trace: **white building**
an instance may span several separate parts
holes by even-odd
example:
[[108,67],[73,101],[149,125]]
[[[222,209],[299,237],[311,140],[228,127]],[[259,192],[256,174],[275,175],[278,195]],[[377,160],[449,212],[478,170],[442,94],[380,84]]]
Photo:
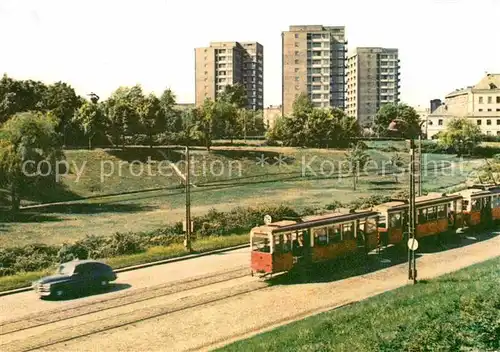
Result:
[[428,116],[428,122],[426,127],[428,139],[446,128],[447,123],[452,119],[458,117],[466,117],[473,121],[480,127],[482,132],[486,135],[500,136],[500,74],[487,74],[479,83],[473,86],[462,89],[458,89],[446,96],[444,103]]

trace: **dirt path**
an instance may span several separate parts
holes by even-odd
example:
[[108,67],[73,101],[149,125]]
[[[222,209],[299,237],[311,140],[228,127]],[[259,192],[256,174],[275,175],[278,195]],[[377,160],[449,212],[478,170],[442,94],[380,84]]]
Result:
[[[208,350],[307,316],[361,300],[405,285],[407,274],[406,263],[338,281],[301,284],[278,285],[257,290],[214,302],[152,318],[107,331],[52,346],[45,351],[167,351]],[[433,278],[500,255],[500,235],[481,242],[477,242],[463,247],[440,252],[423,254],[417,261],[420,279]],[[189,298],[193,301],[206,302],[207,294],[222,294],[215,292],[197,292],[199,296]]]

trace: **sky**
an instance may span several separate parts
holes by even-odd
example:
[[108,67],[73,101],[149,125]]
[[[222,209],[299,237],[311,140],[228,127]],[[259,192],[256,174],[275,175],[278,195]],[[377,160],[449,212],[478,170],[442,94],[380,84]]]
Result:
[[264,106],[281,104],[281,32],[288,30],[290,25],[320,24],[327,26],[345,26],[349,49],[360,46],[377,46],[398,48],[401,62],[401,101],[414,106],[428,106],[431,99],[440,98],[457,88],[476,84],[487,73],[500,73],[500,53],[498,21],[500,14],[500,0],[261,0],[245,1],[219,0],[0,0],[0,35],[3,45],[0,55],[0,72],[18,79],[34,79],[46,82],[65,81],[72,85],[79,94],[85,95],[92,91],[105,98],[118,87],[141,84],[146,92],[160,93],[166,88],[170,88],[176,93],[178,103],[194,103],[194,48],[208,46],[210,41],[259,41],[264,47]]

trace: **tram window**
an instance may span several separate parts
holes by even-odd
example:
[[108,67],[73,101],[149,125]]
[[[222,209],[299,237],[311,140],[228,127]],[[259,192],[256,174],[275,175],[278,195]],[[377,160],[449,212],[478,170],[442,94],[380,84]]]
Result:
[[270,253],[270,246],[269,239],[266,237],[260,237],[254,236],[252,239],[253,247],[252,245],[252,250],[266,253]]
[[490,197],[487,197],[483,198],[483,208],[491,208],[491,199]]
[[493,196],[493,200],[492,205],[493,208],[497,208],[500,207],[500,198],[497,194],[496,196]]
[[389,215],[389,220],[390,228],[400,228],[401,226],[401,213],[395,213]]
[[441,205],[437,207],[438,217],[438,219],[441,219],[446,218],[446,207],[445,205]]
[[431,207],[427,209],[427,220],[429,221],[436,220],[437,213],[436,211],[436,207]]
[[317,246],[324,246],[328,244],[327,228],[325,227],[321,228],[313,229],[314,237],[314,245]]
[[466,211],[467,210],[469,209],[469,200],[463,200],[462,203],[462,209]]
[[472,202],[471,210],[474,211],[479,211],[481,208],[481,204],[480,199],[473,199]]
[[352,224],[345,224],[343,225],[342,234],[342,240],[350,240],[354,239],[354,235],[353,228]]
[[341,242],[341,236],[340,225],[334,225],[328,228],[328,233],[329,243],[337,243]]
[[418,218],[418,222],[419,224],[423,224],[427,222],[427,209],[419,209]]

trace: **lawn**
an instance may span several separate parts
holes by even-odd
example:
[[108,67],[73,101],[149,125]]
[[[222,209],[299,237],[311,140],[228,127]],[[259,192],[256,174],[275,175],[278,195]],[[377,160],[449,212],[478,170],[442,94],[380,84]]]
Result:
[[[63,176],[58,188],[42,201],[64,201],[93,197],[85,200],[77,200],[73,204],[53,205],[35,209],[26,209],[15,219],[0,223],[0,247],[32,243],[58,244],[77,240],[88,234],[109,235],[115,232],[140,231],[152,230],[183,219],[185,208],[185,196],[180,177],[164,162],[165,158],[177,164],[180,170],[184,170],[182,150],[170,148],[153,149],[145,148],[131,148],[124,150],[66,151],[66,161],[71,165],[71,174]],[[391,194],[407,187],[407,175],[403,175],[396,180],[391,174],[390,158],[394,154],[381,148],[367,150],[372,161],[360,178],[357,191],[352,191],[352,178],[347,171],[338,172],[346,151],[294,148],[266,147],[226,147],[216,147],[209,153],[202,148],[192,149],[192,210],[193,215],[205,214],[212,207],[224,212],[238,206],[251,206],[281,203],[300,209],[306,207],[319,207],[336,200],[347,202],[376,193]],[[442,191],[449,187],[462,183],[481,160],[462,160],[450,155],[429,154],[424,157],[433,170],[424,173],[424,191]],[[39,196],[29,200],[24,200],[23,205],[33,204],[43,198]],[[137,161],[149,161],[147,164],[140,165]],[[109,197],[105,195],[126,193]]]
[[500,292],[497,287],[500,280],[500,258],[491,260],[433,280],[422,282],[416,286],[407,286],[366,300],[354,305],[308,318],[282,327],[246,340],[239,341],[219,350],[224,351],[399,351],[498,351],[500,347]]

